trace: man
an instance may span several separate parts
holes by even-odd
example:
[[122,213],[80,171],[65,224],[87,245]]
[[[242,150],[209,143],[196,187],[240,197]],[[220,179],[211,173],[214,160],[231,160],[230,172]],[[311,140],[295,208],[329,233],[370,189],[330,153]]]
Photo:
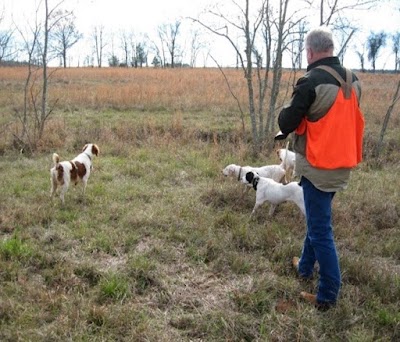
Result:
[[298,80],[289,105],[285,106],[279,115],[278,122],[281,131],[274,139],[284,139],[294,131],[294,149],[296,153],[296,172],[300,177],[300,183],[303,188],[307,223],[307,231],[301,256],[293,258],[292,263],[301,278],[312,278],[315,263],[319,263],[319,281],[317,295],[301,291],[300,296],[320,309],[326,309],[336,304],[341,284],[341,275],[331,222],[331,205],[335,193],[347,187],[351,169],[361,161],[364,120],[359,108],[361,89],[357,77],[350,71],[341,66],[339,59],[333,55],[334,45],[331,33],[325,29],[319,28],[308,33],[305,42],[308,66],[306,74]]

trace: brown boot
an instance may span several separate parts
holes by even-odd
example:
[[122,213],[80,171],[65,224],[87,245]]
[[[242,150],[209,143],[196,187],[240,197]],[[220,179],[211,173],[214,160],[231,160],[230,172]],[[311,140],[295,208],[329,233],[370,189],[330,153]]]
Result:
[[331,303],[325,302],[322,303],[317,301],[317,296],[306,292],[301,292],[300,295],[301,298],[305,301],[315,306],[318,310],[322,311],[326,311],[332,307],[336,306],[335,305],[335,303]]
[[300,297],[310,304],[317,305],[317,296],[303,291],[303,292],[300,293]]
[[292,262],[292,264],[296,271],[300,270],[299,269],[299,264],[300,258],[298,257],[293,257]]

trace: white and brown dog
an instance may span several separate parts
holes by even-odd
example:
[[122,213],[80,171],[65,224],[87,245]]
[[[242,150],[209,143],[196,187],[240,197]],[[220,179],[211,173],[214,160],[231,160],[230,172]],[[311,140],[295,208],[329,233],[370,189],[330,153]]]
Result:
[[249,171],[242,177],[241,181],[245,184],[251,185],[256,191],[256,202],[251,215],[255,213],[256,209],[266,201],[270,202],[271,204],[269,215],[272,216],[277,205],[283,202],[288,201],[294,202],[305,216],[305,207],[302,187],[296,182],[291,182],[287,184],[281,184],[269,178],[261,177],[256,173]]
[[[268,165],[259,167],[243,166],[238,165],[234,164],[230,164],[223,169],[222,172],[224,176],[234,176],[239,182],[245,174],[249,172],[256,172],[259,176],[263,177],[270,178],[277,182],[281,182],[284,179],[286,171],[281,165]],[[251,187],[251,185],[247,184],[248,185]]]
[[71,161],[60,161],[60,156],[56,153],[53,154],[54,167],[50,169],[51,179],[51,197],[53,197],[59,185],[61,187],[60,198],[64,205],[64,197],[72,181],[75,185],[81,181],[83,185],[83,194],[85,194],[88,179],[92,170],[92,159],[94,155],[98,157],[99,151],[97,144],[86,144],[83,148],[81,153]]

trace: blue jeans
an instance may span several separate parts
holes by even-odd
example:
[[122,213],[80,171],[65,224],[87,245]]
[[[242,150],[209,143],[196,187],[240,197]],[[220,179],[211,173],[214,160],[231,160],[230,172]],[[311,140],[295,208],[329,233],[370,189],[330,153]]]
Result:
[[299,263],[299,274],[303,277],[309,277],[312,275],[315,263],[318,262],[319,266],[319,281],[317,299],[317,303],[336,303],[341,283],[340,267],[336,250],[331,222],[331,205],[335,192],[325,192],[318,189],[306,178],[302,176],[301,181],[301,185],[303,189],[305,205],[307,225],[307,231],[301,257]]

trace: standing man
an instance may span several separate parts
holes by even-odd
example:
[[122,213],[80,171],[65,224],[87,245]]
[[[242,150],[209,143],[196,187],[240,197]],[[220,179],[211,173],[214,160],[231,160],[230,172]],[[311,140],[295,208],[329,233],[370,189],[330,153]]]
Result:
[[308,65],[306,74],[297,81],[290,103],[279,114],[278,122],[281,132],[274,138],[277,140],[284,139],[294,131],[294,149],[296,153],[296,172],[300,177],[300,183],[303,189],[306,213],[307,230],[301,257],[294,257],[292,262],[300,277],[307,278],[312,277],[315,264],[319,263],[319,281],[317,295],[301,291],[300,296],[320,309],[326,309],[336,304],[341,284],[341,276],[331,220],[331,205],[335,193],[347,187],[351,170],[362,160],[362,144],[364,125],[364,119],[359,107],[361,92],[360,84],[356,76],[349,70],[344,68],[337,57],[333,55],[334,47],[332,35],[327,29],[319,28],[309,32],[305,41]]

